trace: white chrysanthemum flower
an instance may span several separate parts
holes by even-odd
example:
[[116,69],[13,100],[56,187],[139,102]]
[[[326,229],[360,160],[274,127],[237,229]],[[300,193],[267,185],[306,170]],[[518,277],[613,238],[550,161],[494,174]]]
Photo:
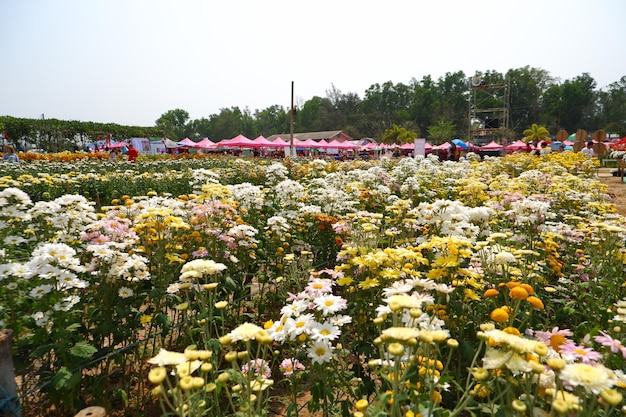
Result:
[[331,315],[336,313],[347,308],[347,302],[344,298],[330,294],[327,294],[313,299],[313,301],[317,310],[321,311],[324,316]]
[[174,366],[183,364],[187,362],[187,359],[184,353],[175,352],[171,352],[161,348],[158,354],[154,357],[148,360],[148,363],[159,366],[165,366],[172,365]]
[[301,334],[310,334],[310,330],[315,322],[314,316],[311,314],[303,314],[294,318],[288,318],[285,323],[285,330],[291,339],[294,339]]
[[263,192],[261,188],[250,183],[241,183],[233,185],[228,185],[227,188],[230,192],[233,198],[240,203],[240,207],[249,210],[258,210],[262,208],[264,204]]
[[121,287],[118,292],[118,296],[122,298],[128,298],[132,296],[133,296],[134,292],[133,290],[127,287]]
[[282,316],[289,317],[295,316],[299,315],[308,309],[308,301],[304,299],[297,299],[292,302],[282,307],[280,312]]
[[587,392],[591,392],[598,395],[603,389],[611,388],[615,383],[615,378],[612,371],[599,364],[592,365],[583,363],[566,364],[559,374],[559,378],[566,383],[572,386],[579,386],[584,388]]
[[341,334],[339,327],[330,323],[314,323],[311,327],[311,339],[318,341],[330,341],[334,340],[340,336]]
[[228,334],[232,342],[240,341],[249,341],[254,340],[260,335],[267,333],[264,329],[258,326],[251,323],[244,323],[236,328]]
[[183,280],[187,279],[187,277],[192,278],[197,278],[201,276],[208,275],[212,275],[222,271],[226,269],[226,265],[221,263],[217,263],[212,260],[201,259],[197,259],[186,263],[181,270],[181,274],[180,279]]
[[24,237],[13,235],[9,235],[11,236],[6,236],[4,239],[4,244],[7,245],[19,245],[19,244],[27,242],[27,241]]
[[12,276],[21,278],[28,279],[32,278],[36,273],[30,266],[15,262],[0,265],[0,281],[4,279]]
[[505,251],[500,251],[495,254],[494,259],[494,263],[497,265],[502,265],[510,263],[514,263],[516,262],[516,258],[512,253]]
[[523,358],[522,356],[512,351],[502,351],[494,349],[488,349],[483,360],[483,365],[485,369],[502,369],[507,368],[515,375],[521,373],[532,372],[533,368],[531,363]]
[[56,304],[52,307],[56,311],[61,311],[66,312],[72,309],[73,306],[77,304],[80,300],[80,297],[76,295],[72,295],[70,296],[65,298],[60,302],[54,303]]
[[390,327],[382,331],[382,337],[398,341],[403,341],[405,342],[419,337],[420,332],[421,331],[415,328],[405,327]]
[[52,285],[48,284],[45,284],[34,287],[30,292],[30,296],[36,299],[40,299],[45,295],[51,292],[54,287]]
[[307,354],[309,358],[313,361],[311,362],[321,364],[329,362],[333,356],[332,347],[329,343],[322,341],[313,341],[307,350]]

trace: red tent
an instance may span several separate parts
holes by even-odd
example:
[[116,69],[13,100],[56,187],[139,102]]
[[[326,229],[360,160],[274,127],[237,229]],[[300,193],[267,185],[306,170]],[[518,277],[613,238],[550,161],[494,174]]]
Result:
[[622,147],[626,146],[626,136],[614,143],[609,144],[609,145],[611,148]]

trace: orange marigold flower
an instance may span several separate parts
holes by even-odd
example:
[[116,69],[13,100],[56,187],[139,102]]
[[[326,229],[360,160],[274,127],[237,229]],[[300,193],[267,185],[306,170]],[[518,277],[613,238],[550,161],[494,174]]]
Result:
[[533,296],[529,296],[527,299],[528,302],[535,308],[539,309],[543,309],[544,307],[544,305],[542,301],[537,297]]
[[502,330],[506,333],[512,335],[519,336],[521,335],[520,331],[516,328],[512,327],[508,327]]
[[484,297],[494,297],[498,295],[499,295],[499,291],[495,289],[489,289],[484,292]]
[[509,289],[511,289],[520,285],[520,283],[518,282],[510,281],[505,284]]
[[534,289],[529,285],[524,283],[519,285],[527,291],[529,295],[533,295],[534,293]]
[[529,296],[528,292],[521,286],[517,286],[512,288],[511,287],[509,294],[511,298],[522,300],[526,300]]
[[509,320],[509,315],[505,309],[503,308],[496,308],[491,312],[490,317],[493,321],[503,323],[501,322],[505,322]]

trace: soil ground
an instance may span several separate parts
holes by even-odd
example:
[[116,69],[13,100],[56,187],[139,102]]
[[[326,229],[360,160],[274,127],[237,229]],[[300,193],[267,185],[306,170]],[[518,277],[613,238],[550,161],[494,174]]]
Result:
[[622,178],[618,176],[616,177],[611,174],[617,169],[615,168],[600,168],[598,171],[598,180],[608,186],[608,192],[611,197],[611,200],[616,207],[617,212],[623,216],[626,216],[626,184],[622,182]]

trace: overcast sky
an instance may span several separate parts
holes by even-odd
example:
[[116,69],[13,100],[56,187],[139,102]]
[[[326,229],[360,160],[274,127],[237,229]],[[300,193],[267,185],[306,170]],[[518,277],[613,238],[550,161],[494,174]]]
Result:
[[234,106],[253,111],[276,104],[289,108],[293,80],[297,105],[317,95],[323,97],[332,86],[344,93],[355,92],[362,98],[371,84],[389,82],[406,84],[429,75],[435,79],[460,70],[468,76],[490,70],[501,72],[526,66],[541,68],[563,81],[588,72],[602,89],[626,75],[626,0],[315,0],[227,0],[0,0],[0,54],[0,114],[25,118],[53,118],[151,127],[165,111],[181,108],[195,120]]

